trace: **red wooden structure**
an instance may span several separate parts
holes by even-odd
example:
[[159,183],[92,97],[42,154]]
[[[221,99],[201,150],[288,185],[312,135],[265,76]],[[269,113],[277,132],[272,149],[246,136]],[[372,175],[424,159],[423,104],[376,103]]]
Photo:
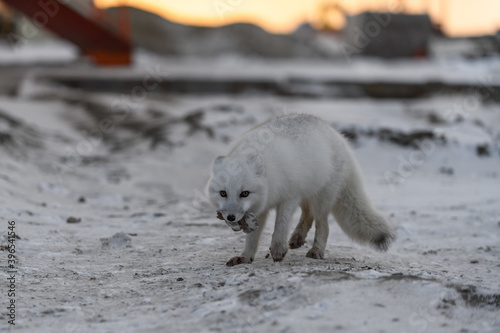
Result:
[[83,54],[87,56],[94,62],[101,65],[126,65],[131,63],[131,49],[128,10],[122,7],[118,12],[118,27],[109,20],[105,12],[94,7],[92,15],[88,17],[76,10],[65,1],[57,0],[2,0],[14,9],[24,13],[37,27],[46,28],[75,44],[79,47]]

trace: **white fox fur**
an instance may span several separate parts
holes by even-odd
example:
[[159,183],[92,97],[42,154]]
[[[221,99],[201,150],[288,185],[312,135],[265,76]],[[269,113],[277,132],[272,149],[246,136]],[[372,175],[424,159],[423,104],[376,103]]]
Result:
[[[245,248],[240,256],[232,258],[227,262],[228,266],[252,262],[256,253],[259,239],[269,210],[276,207],[276,217],[270,250],[273,260],[282,261],[289,248],[297,248],[304,244],[306,236],[312,225],[313,220],[316,221],[316,231],[313,245],[307,254],[308,258],[323,258],[329,231],[328,214],[332,213],[343,231],[355,241],[370,244],[380,250],[387,250],[389,245],[394,238],[394,231],[385,218],[373,208],[363,189],[357,164],[344,138],[327,123],[314,116],[301,114],[278,117],[256,127],[245,134],[235,143],[226,157],[220,156],[215,159],[212,175],[207,185],[207,194],[211,203],[215,206],[225,220],[233,222],[241,220],[247,212],[257,216],[258,229],[247,234]],[[299,205],[302,209],[300,220],[288,243],[288,226],[295,210]]]

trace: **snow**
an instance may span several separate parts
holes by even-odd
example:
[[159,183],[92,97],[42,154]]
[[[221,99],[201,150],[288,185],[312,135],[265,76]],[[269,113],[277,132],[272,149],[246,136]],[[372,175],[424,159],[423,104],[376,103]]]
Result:
[[60,40],[46,40],[42,41],[38,40],[31,40],[23,37],[18,43],[12,43],[7,39],[0,42],[0,62],[2,65],[39,64],[43,64],[47,65],[54,64],[69,63],[77,60],[79,53],[78,48],[71,44],[71,43]]
[[[44,75],[94,75],[138,78],[157,65],[170,75],[209,77],[317,77],[353,80],[395,78],[409,82],[434,78],[457,82],[476,82],[480,76],[492,74],[492,80],[498,83],[500,60],[390,62],[359,60],[351,65],[233,59],[232,63],[156,59],[142,54],[133,69],[96,70],[84,66],[23,69],[22,89],[15,95],[0,95],[0,181],[0,215],[5,231],[8,220],[16,220],[18,269],[16,330],[28,332],[72,332],[257,331],[300,332],[304,331],[389,332],[499,332],[500,265],[499,106],[493,102],[483,102],[463,120],[445,116],[450,107],[468,96],[455,93],[430,96],[410,100],[358,98],[310,99],[247,95],[199,96],[149,92],[145,98],[136,101],[127,113],[112,107],[121,94],[88,92],[47,84]],[[387,253],[379,253],[350,241],[330,217],[330,236],[324,260],[305,258],[315,232],[311,231],[303,248],[289,251],[282,263],[265,258],[272,234],[272,222],[265,229],[254,264],[225,267],[225,262],[243,249],[244,233],[232,231],[207,204],[202,192],[215,156],[226,153],[230,140],[275,115],[299,112],[318,115],[339,129],[357,133],[351,144],[362,169],[366,188],[375,205],[398,226],[398,238]],[[384,130],[390,133],[410,133],[421,130],[436,131],[447,139],[444,143],[436,136],[422,149],[383,139],[378,133]],[[107,133],[99,124],[103,118],[113,119],[113,126]],[[478,155],[478,145],[487,143],[490,155]],[[1,251],[1,266],[6,267],[7,252]],[[66,223],[69,216],[82,219],[80,223]],[[7,278],[6,268],[1,268],[0,278]],[[0,236],[0,246],[7,245],[5,236]],[[114,239],[117,246],[102,246]],[[297,211],[291,224],[296,225],[299,215]],[[430,113],[443,120],[436,123]]]
[[275,79],[284,78],[291,78],[341,81],[350,82],[368,82],[366,81],[417,83],[439,81],[447,83],[466,83],[474,85],[495,84],[500,83],[500,57],[496,55],[479,59],[449,58],[435,58],[415,60],[395,60],[387,61],[371,58],[354,58],[348,63],[345,58],[309,61],[305,60],[274,60],[250,59],[222,56],[218,58],[209,60],[205,59],[162,59],[143,51],[135,52],[134,60],[137,68],[148,68],[161,66],[162,70],[172,76],[189,77],[206,77],[217,78],[238,77],[253,78],[270,77]]

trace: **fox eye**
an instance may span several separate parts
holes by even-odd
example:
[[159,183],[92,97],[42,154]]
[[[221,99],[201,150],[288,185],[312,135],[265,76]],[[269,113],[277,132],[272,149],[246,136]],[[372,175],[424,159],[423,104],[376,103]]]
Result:
[[247,197],[249,195],[249,191],[243,191],[242,193],[241,191],[240,197]]
[[222,197],[227,197],[227,195],[226,191],[221,191],[219,192],[221,196]]

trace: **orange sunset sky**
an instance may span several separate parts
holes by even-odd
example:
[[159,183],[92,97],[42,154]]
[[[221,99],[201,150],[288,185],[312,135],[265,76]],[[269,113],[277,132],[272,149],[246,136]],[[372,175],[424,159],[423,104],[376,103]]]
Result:
[[[294,30],[298,24],[307,21],[317,26],[320,21],[320,9],[323,4],[340,4],[348,14],[354,14],[366,10],[418,13],[429,12],[434,23],[440,23],[446,35],[455,36],[494,34],[500,27],[500,0],[340,0],[336,1],[320,0],[93,0],[98,7],[122,5],[133,6],[156,13],[171,21],[192,25],[216,26],[239,22],[247,22],[256,24],[271,32],[278,33],[286,33]],[[341,27],[343,23],[343,18],[340,14],[330,13],[330,20],[333,26]]]

